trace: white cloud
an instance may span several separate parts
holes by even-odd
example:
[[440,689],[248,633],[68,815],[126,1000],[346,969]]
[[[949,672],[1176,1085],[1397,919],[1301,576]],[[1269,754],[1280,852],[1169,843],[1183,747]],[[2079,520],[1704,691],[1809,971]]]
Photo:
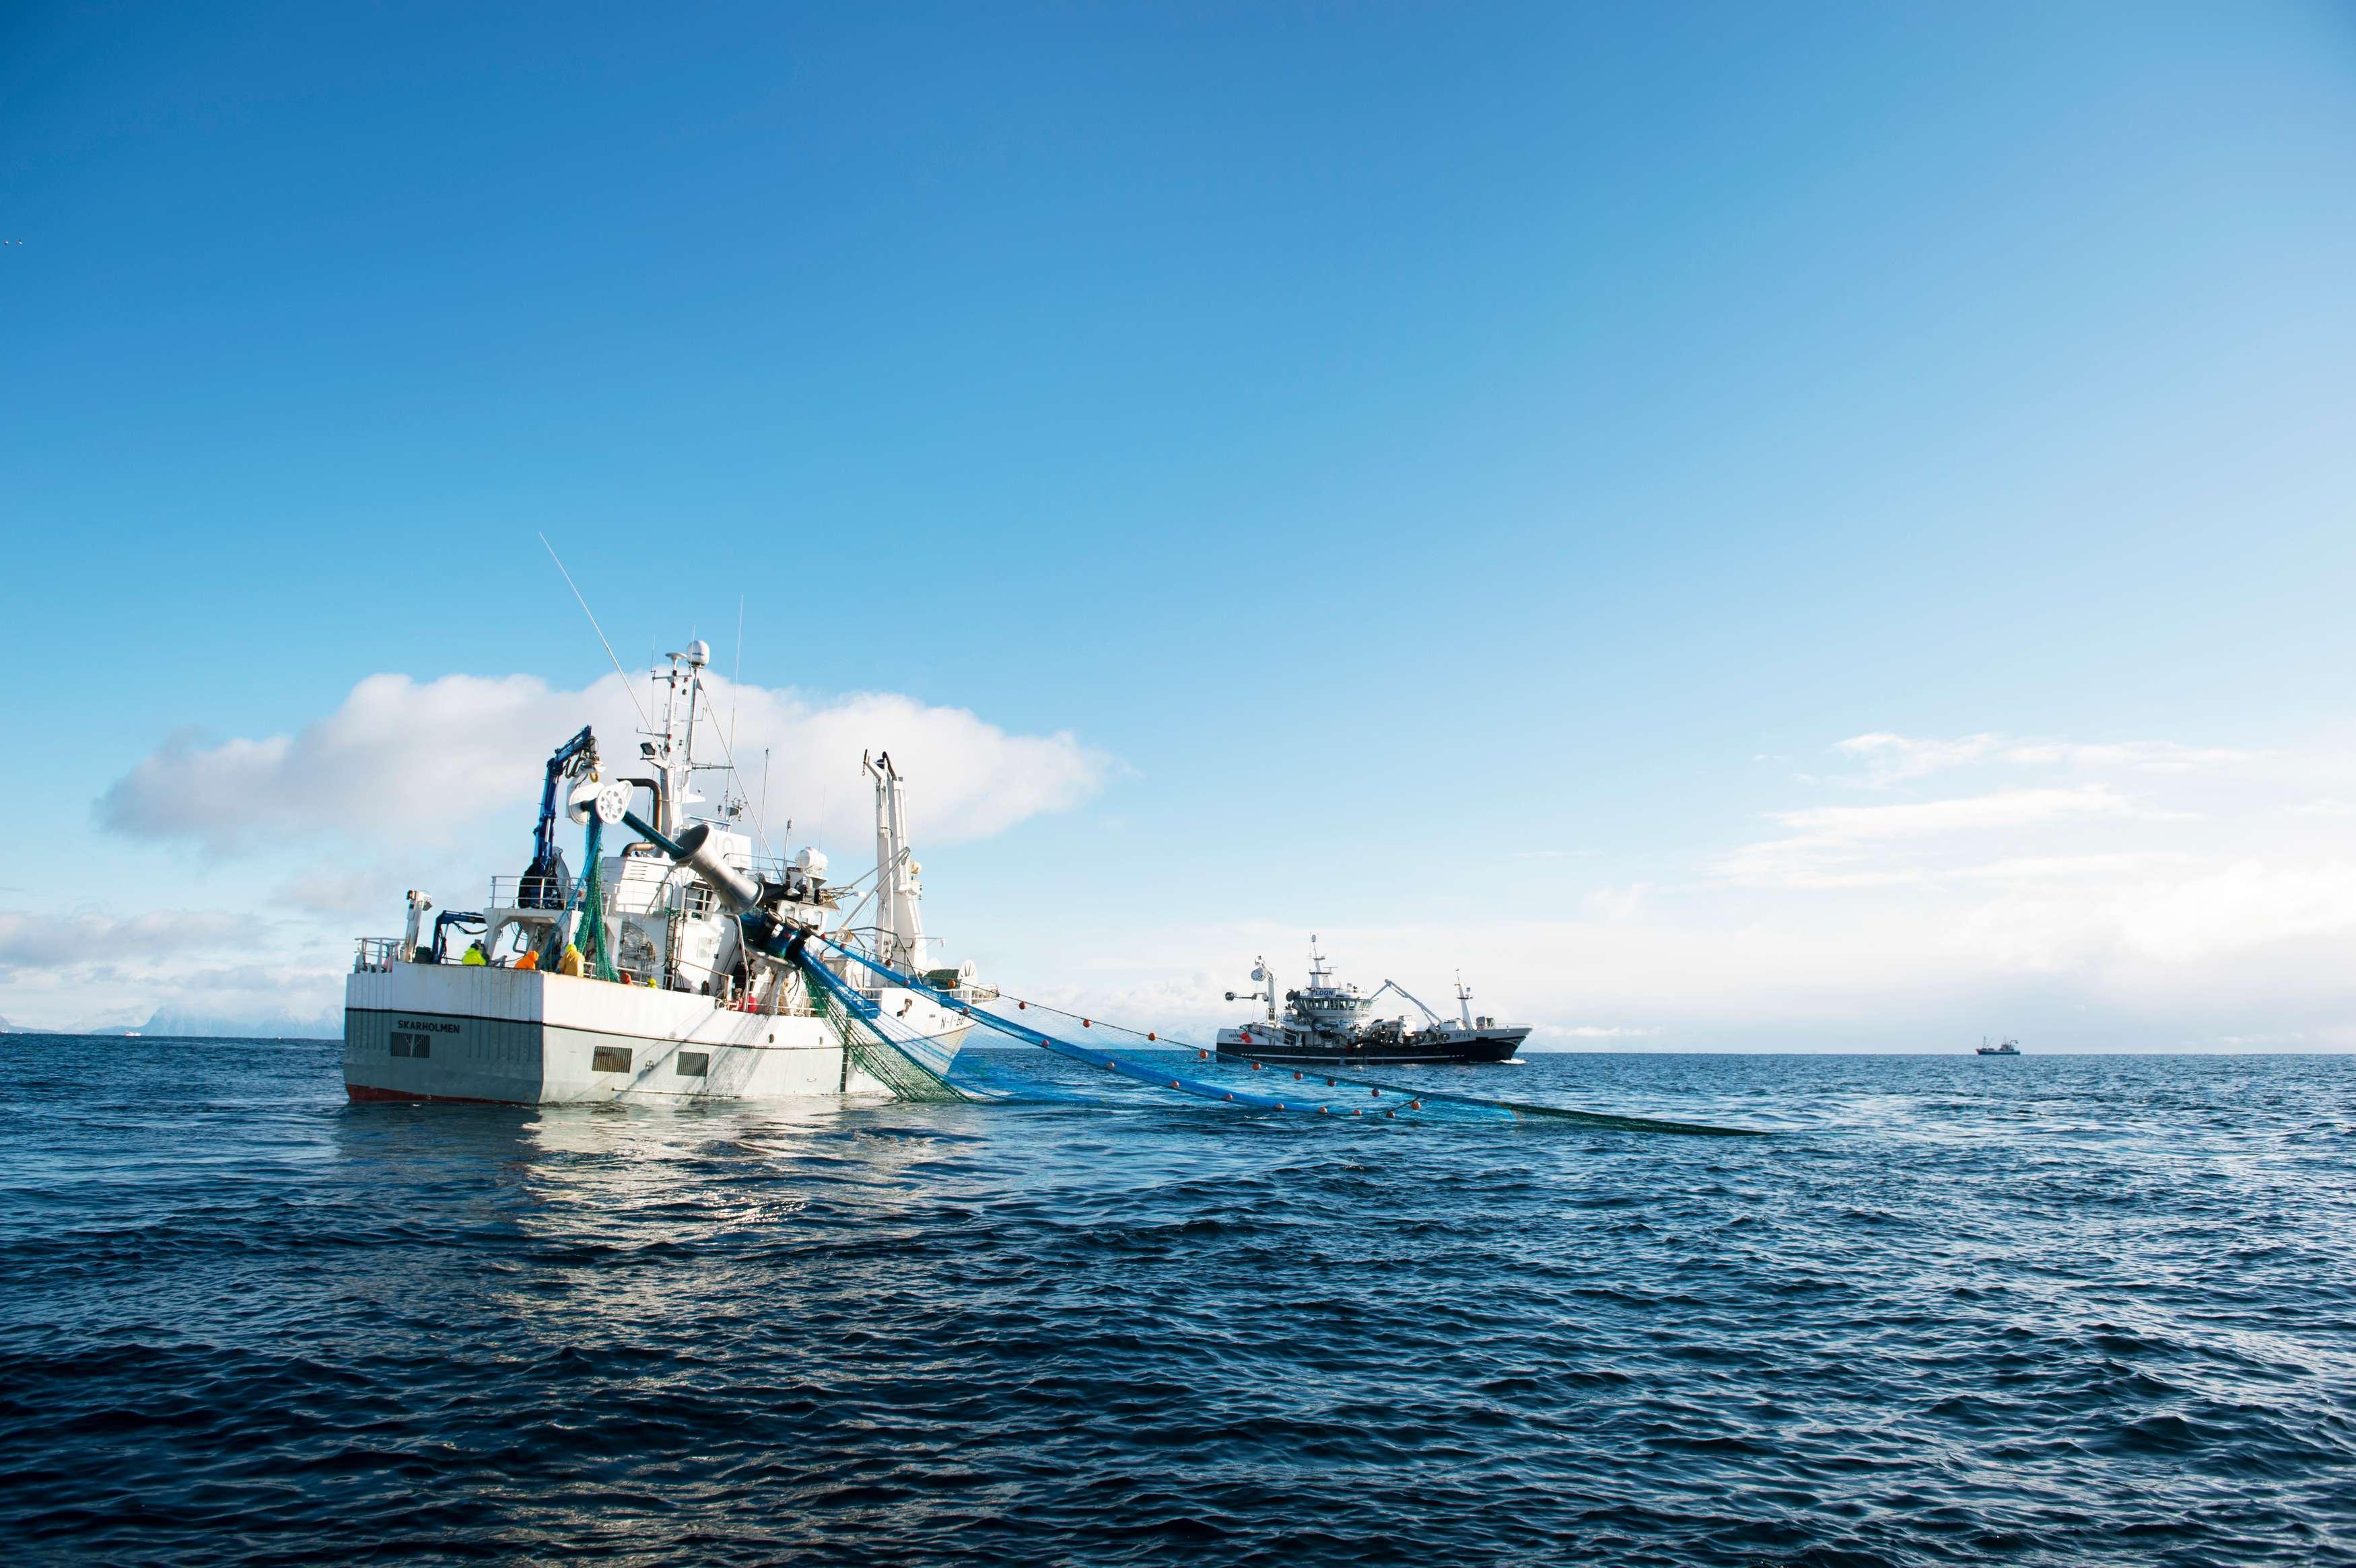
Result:
[[1963,961],[1993,974],[2063,976],[2106,1004],[2172,997],[2198,999],[2244,994],[2265,1008],[2348,989],[2337,954],[2356,939],[2356,861],[2342,857],[2318,862],[2206,856],[2159,859],[2077,883],[2016,884],[1953,912],[1944,944]]
[[[446,842],[495,809],[529,809],[536,800],[546,756],[586,721],[595,727],[609,773],[636,773],[638,717],[617,677],[576,692],[553,691],[535,677],[451,676],[423,683],[397,674],[364,678],[336,710],[293,734],[205,744],[187,733],[174,736],[107,789],[96,807],[101,824],[134,838],[198,840],[218,854],[243,853],[288,837],[329,836],[383,848]],[[799,837],[858,844],[872,828],[872,804],[857,765],[862,751],[888,750],[910,782],[913,832],[919,845],[987,837],[1031,816],[1079,805],[1101,785],[1111,762],[1068,733],[1013,735],[964,709],[926,705],[896,694],[856,694],[830,700],[711,678],[717,717],[703,720],[698,754],[717,761],[721,730],[734,723],[733,751],[758,805],[764,748],[769,752],[768,820],[779,834],[789,816]]]
[[2162,963],[2203,959],[2308,937],[2356,937],[2356,865],[2343,861],[2286,866],[2244,859],[2198,875],[2143,886],[2130,903],[2116,912],[2122,943],[2133,952]]
[[873,842],[873,795],[858,762],[865,751],[888,751],[909,785],[912,835],[920,845],[986,838],[1035,816],[1070,809],[1094,795],[1115,768],[1111,758],[1065,731],[1045,735],[1012,735],[962,709],[931,706],[894,694],[857,694],[821,703],[797,692],[714,682],[717,707],[734,713],[734,755],[751,792],[759,795],[762,748],[772,750],[771,817],[795,819],[798,837],[813,832],[845,842]]
[[[104,792],[97,809],[102,825],[135,837],[200,839],[217,852],[233,852],[269,837],[333,830],[360,838],[379,833],[428,833],[438,837],[487,806],[530,794],[535,782],[526,771],[540,731],[561,723],[559,702],[538,679],[520,676],[494,679],[452,675],[423,685],[401,675],[376,675],[360,681],[336,711],[292,736],[230,740],[209,747],[187,731],[176,734]],[[560,732],[541,746],[543,754],[564,737]]]
[[130,967],[190,953],[232,948],[251,939],[254,923],[248,918],[216,911],[155,911],[122,918],[86,912],[52,915],[0,911],[0,975],[21,971],[54,971],[58,966],[99,960]]
[[344,942],[322,944],[289,923],[219,910],[156,910],[124,916],[83,910],[71,912],[0,912],[0,1010],[18,1023],[67,1031],[144,1024],[160,1008],[196,1007],[209,1017],[316,1021],[337,1007]]
[[[382,935],[399,930],[402,887],[437,891],[441,903],[467,908],[487,876],[519,869],[548,754],[587,722],[595,728],[608,776],[640,773],[638,713],[619,677],[562,691],[533,677],[374,676],[360,681],[333,710],[290,733],[209,742],[176,734],[106,788],[93,813],[98,825],[131,840],[200,845],[214,859],[201,873],[215,896],[250,899],[255,915],[0,915],[0,1011],[60,1027],[145,1022],[153,1014],[214,1023],[246,1018],[266,1032],[334,1014],[354,922]],[[873,785],[859,769],[862,751],[889,751],[909,784],[912,833],[919,848],[990,836],[1038,815],[1076,806],[1098,790],[1116,764],[1067,733],[1014,734],[968,711],[882,692],[830,698],[734,684],[706,674],[713,701],[698,723],[698,757],[716,763],[728,738],[757,807],[763,792],[763,750],[769,752],[766,823],[773,851],[815,842],[855,871],[873,840]],[[706,774],[698,786],[716,798],[721,776]]]
[[348,915],[387,907],[391,877],[362,871],[342,872],[326,869],[301,876],[284,888],[281,896],[296,907],[316,914]]

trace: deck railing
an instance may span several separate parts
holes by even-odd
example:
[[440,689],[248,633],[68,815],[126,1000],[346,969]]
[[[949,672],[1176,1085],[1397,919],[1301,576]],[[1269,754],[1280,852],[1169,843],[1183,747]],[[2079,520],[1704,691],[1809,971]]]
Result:
[[573,886],[570,879],[549,876],[493,876],[487,908],[540,910],[561,912],[570,904]]

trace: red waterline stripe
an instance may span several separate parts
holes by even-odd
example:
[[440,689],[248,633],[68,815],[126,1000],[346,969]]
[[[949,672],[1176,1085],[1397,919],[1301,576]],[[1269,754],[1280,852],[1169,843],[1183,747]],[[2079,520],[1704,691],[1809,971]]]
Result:
[[347,1089],[348,1099],[356,1103],[409,1103],[430,1104],[502,1104],[514,1103],[475,1097],[437,1095],[416,1093],[348,1083]]

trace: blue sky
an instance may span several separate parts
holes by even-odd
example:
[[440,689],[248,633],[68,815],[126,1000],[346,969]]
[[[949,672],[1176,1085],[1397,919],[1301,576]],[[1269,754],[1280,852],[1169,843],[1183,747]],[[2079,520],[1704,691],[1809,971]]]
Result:
[[[813,708],[879,692],[1015,737],[1071,737],[1055,784],[1025,792],[1023,752],[940,754],[970,794],[1039,803],[927,854],[929,907],[953,946],[1026,987],[1189,1020],[1252,955],[1333,931],[1355,973],[1438,988],[1457,964],[1558,1044],[1937,1048],[2007,1029],[2084,1046],[2356,1045],[2356,741],[2346,718],[2356,539],[2356,13],[2344,6],[1469,7],[626,8],[18,8],[1,23],[0,275],[0,495],[24,735],[41,739],[0,800],[31,832],[0,895],[0,1015],[43,1023],[328,1009],[348,935],[394,925],[400,887],[511,871],[541,753],[572,729],[518,736],[515,797],[459,792],[438,845],[281,769],[250,793],[252,835],[96,805],[144,763],[305,732],[373,676],[523,677],[581,693],[607,667],[535,538],[554,539],[628,661],[700,629],[729,660],[744,597],[744,680]],[[352,907],[288,898],[334,869]]]

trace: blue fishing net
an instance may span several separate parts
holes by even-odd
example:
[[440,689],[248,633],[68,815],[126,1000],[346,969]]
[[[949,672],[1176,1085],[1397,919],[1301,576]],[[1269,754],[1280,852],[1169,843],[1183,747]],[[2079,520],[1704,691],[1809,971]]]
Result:
[[1018,1085],[951,1041],[926,1036],[898,1021],[828,967],[809,948],[822,944],[888,984],[925,996],[987,1029],[1081,1066],[1181,1098],[1265,1113],[1441,1122],[1547,1122],[1615,1130],[1709,1136],[1751,1136],[1746,1130],[1454,1094],[1355,1074],[1283,1067],[1226,1057],[1203,1049],[1151,1051],[1110,1049],[1059,1037],[986,1006],[966,1003],[824,938],[812,938],[801,954],[815,993],[821,991],[873,1038],[862,1047],[885,1068],[873,1074],[900,1092],[900,1079],[913,1074],[924,1081],[916,1099],[1044,1099],[1063,1103],[1106,1103],[1033,1078]]

